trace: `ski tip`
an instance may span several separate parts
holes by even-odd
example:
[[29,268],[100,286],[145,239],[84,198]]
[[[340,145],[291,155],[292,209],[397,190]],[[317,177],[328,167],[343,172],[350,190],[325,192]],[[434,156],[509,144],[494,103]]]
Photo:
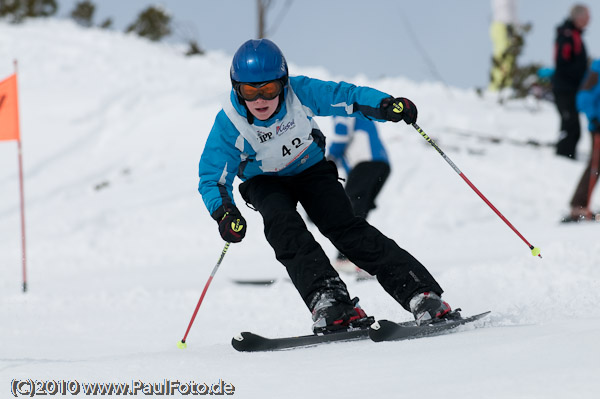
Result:
[[369,336],[372,341],[377,342],[381,342],[387,340],[389,337],[389,332],[395,328],[398,324],[394,322],[387,320],[378,320],[371,325],[369,331]]
[[266,339],[265,338],[250,332],[241,332],[233,337],[231,341],[231,345],[238,351],[243,352],[255,351],[260,350],[265,344]]
[[238,334],[233,337],[233,340],[239,341],[243,341],[244,337],[243,337],[242,333]]
[[244,340],[244,333],[239,333],[233,337],[231,343],[234,349],[238,351],[246,351],[245,347],[246,347]]

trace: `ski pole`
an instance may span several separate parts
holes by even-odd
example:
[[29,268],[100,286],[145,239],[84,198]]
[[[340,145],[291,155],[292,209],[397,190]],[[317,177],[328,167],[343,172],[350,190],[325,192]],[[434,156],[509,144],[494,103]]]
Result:
[[186,339],[188,334],[195,319],[208,288],[220,265],[230,245],[230,242],[226,242],[218,261],[214,267],[206,283],[188,326],[184,336],[182,340],[177,343],[178,348],[183,349],[187,348]]
[[538,256],[542,258],[539,248],[530,244],[524,237],[497,209],[473,184],[441,149],[416,123],[411,124],[431,146],[439,153],[454,170],[481,198],[524,242],[530,249],[533,256]]

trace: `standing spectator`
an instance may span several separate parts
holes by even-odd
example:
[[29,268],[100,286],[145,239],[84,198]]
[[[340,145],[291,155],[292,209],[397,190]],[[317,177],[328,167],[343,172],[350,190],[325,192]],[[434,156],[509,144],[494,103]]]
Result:
[[591,196],[594,188],[597,182],[600,171],[600,85],[599,81],[600,71],[600,59],[596,59],[592,64],[590,70],[586,76],[580,92],[577,94],[577,108],[586,114],[589,124],[588,128],[592,135],[593,146],[589,163],[584,172],[581,178],[571,201],[571,212],[570,216],[562,221],[573,221],[578,222],[584,220],[598,220],[598,215],[594,214],[590,208]]
[[569,17],[564,23],[557,28],[557,32],[554,49],[555,71],[552,81],[556,106],[561,120],[560,133],[556,148],[556,154],[574,159],[576,158],[576,148],[580,135],[580,125],[578,112],[576,106],[576,95],[586,71],[588,63],[586,49],[581,36],[590,19],[589,11],[586,6],[579,4],[572,7]]
[[[377,207],[374,202],[390,173],[390,167],[387,153],[378,133],[377,125],[372,121],[354,118],[334,117],[334,135],[329,138],[331,144],[328,149],[328,158],[336,163],[337,167],[344,169],[346,176],[345,190],[351,202],[356,216],[366,219],[369,212]],[[351,263],[343,253],[339,252],[334,266],[338,271],[356,273],[358,279],[366,279],[372,276]]]
[[492,0],[492,22],[490,28],[490,35],[492,40],[493,46],[492,67],[490,73],[490,82],[489,89],[496,91],[512,86],[512,76],[516,66],[517,48],[519,52],[521,47],[516,44],[524,40],[518,33],[518,25],[516,0]]

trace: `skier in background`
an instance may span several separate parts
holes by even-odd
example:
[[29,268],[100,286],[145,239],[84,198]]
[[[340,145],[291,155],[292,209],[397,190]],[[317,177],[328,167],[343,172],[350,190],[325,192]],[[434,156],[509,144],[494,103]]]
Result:
[[560,118],[560,133],[556,148],[556,155],[564,156],[572,159],[576,159],[576,147],[580,137],[581,130],[578,111],[576,105],[576,95],[588,66],[587,52],[581,37],[584,29],[589,22],[590,17],[588,8],[580,3],[571,8],[570,15],[557,29],[554,49],[555,71],[552,78],[553,92],[555,102]]
[[[390,166],[387,153],[379,135],[377,127],[373,121],[354,118],[334,117],[334,134],[328,138],[330,142],[327,158],[335,162],[338,167],[344,170],[346,176],[345,190],[352,204],[356,216],[367,219],[368,213],[376,207],[375,200],[388,177],[390,173]],[[334,267],[339,271],[356,274],[358,279],[367,279],[373,277],[350,262],[343,253],[339,252]]]
[[590,208],[591,196],[598,179],[600,171],[600,85],[599,81],[600,73],[600,59],[596,59],[591,65],[590,69],[584,79],[581,89],[577,95],[577,108],[586,114],[588,121],[588,128],[592,135],[592,148],[590,160],[577,186],[571,201],[571,210],[570,217],[563,219],[564,222],[575,221],[593,220],[600,221],[600,214],[595,214]]
[[229,97],[218,114],[203,151],[199,165],[199,191],[210,214],[217,223],[220,235],[227,242],[241,242],[246,233],[246,222],[234,202],[233,182],[236,175],[244,182],[238,187],[242,198],[259,212],[263,219],[265,235],[277,258],[286,268],[290,278],[312,315],[314,333],[327,333],[352,327],[366,328],[374,321],[358,305],[358,298],[351,299],[345,284],[338,275],[324,251],[311,234],[296,208],[300,202],[308,216],[328,239],[355,264],[376,277],[384,289],[405,309],[411,312],[419,324],[457,315],[441,297],[443,290],[421,263],[361,217],[355,216],[350,202],[339,180],[336,166],[325,159],[325,139],[313,116],[352,116],[356,119],[413,123],[417,121],[417,109],[411,101],[403,97],[396,98],[372,88],[355,86],[345,82],[326,82],[302,76],[289,77],[287,63],[280,49],[270,39],[248,40],[235,52],[230,71],[232,89]]

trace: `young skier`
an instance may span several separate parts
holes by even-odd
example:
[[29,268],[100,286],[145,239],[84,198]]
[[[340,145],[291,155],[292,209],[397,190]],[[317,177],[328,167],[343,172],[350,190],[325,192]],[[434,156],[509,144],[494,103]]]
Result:
[[358,305],[358,298],[351,299],[346,286],[332,266],[324,251],[308,230],[296,207],[299,202],[319,230],[353,263],[376,277],[383,288],[405,309],[412,312],[418,324],[450,316],[451,307],[440,298],[443,290],[422,264],[362,218],[355,216],[350,202],[338,178],[336,166],[324,157],[325,140],[313,116],[348,116],[369,120],[415,123],[418,109],[406,98],[397,98],[368,87],[358,87],[345,82],[326,82],[302,76],[289,77],[287,63],[280,49],[270,39],[248,40],[235,52],[230,71],[232,89],[228,100],[218,114],[204,148],[199,165],[199,191],[224,240],[233,243],[240,242],[246,234],[246,222],[235,204],[232,184],[236,175],[244,182],[238,187],[242,198],[259,212],[263,218],[265,235],[277,258],[286,268],[291,280],[312,314],[314,332],[318,334],[334,332],[352,327],[366,328],[374,321]]
[[594,213],[590,208],[591,195],[596,184],[600,173],[600,85],[599,81],[600,73],[600,58],[592,62],[590,69],[584,78],[582,86],[576,98],[578,109],[586,114],[589,123],[588,128],[592,135],[592,148],[589,162],[578,184],[571,201],[571,210],[570,217],[564,219],[565,222],[572,221],[576,221],[593,220],[600,221],[600,215]]

